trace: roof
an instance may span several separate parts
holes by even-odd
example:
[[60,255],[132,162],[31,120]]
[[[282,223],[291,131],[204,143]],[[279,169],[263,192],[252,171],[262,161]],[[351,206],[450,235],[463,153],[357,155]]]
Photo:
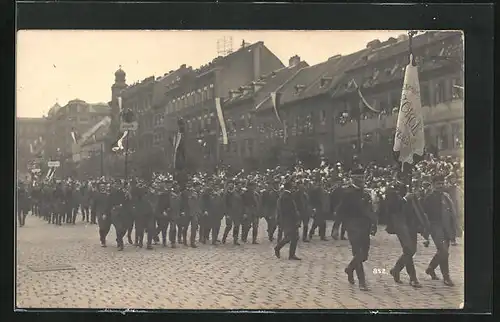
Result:
[[[336,88],[332,91],[336,96],[340,96],[355,89],[348,84],[353,78],[361,88],[368,88],[380,84],[402,79],[404,76],[404,71],[407,61],[402,61],[395,58],[390,68],[382,69],[377,64],[373,64],[373,60],[369,65],[362,66],[358,64],[356,68],[348,71],[349,75],[336,84]],[[455,57],[463,60],[461,48],[462,45],[450,44],[443,42],[441,47],[430,48],[421,61],[417,61],[420,71],[426,71],[436,69],[446,64],[446,62],[429,59],[424,58],[429,57],[441,56],[450,57]],[[377,50],[378,56],[377,61],[381,59],[388,59],[391,55],[395,56],[404,53],[408,53],[408,42],[405,40],[405,46],[401,47],[400,43],[395,44],[391,47],[382,47]],[[441,41],[448,37],[459,34],[454,32],[440,32],[435,34],[432,41],[428,38],[430,33],[422,35],[427,38],[420,38],[416,46],[417,48],[434,42]],[[422,58],[417,51],[417,59]]]
[[188,72],[193,70],[191,68],[187,68],[183,65],[178,69],[169,73],[164,74],[162,77],[157,78],[156,82],[153,89],[152,107],[160,107],[164,103],[165,99],[165,94],[167,90],[167,86],[170,86],[180,81],[180,78]]
[[237,59],[242,55],[258,47],[263,45],[263,41],[261,41],[242,47],[228,55],[224,56],[219,56],[215,58],[210,62],[206,64],[195,70],[199,77],[200,76],[206,74],[216,68],[222,66],[227,66],[232,60]]
[[[352,69],[361,68],[371,64],[376,61],[380,61],[398,55],[408,52],[409,44],[409,40],[407,39],[390,44],[390,42],[382,43],[382,47],[374,49],[370,52],[366,60],[362,60],[352,66]],[[416,48],[440,41],[446,38],[454,36],[460,36],[461,32],[449,31],[429,31],[425,33],[414,37],[413,36],[412,43],[413,48]]]
[[[242,92],[234,97],[230,98],[225,101],[224,106],[227,107],[232,104],[248,99],[253,98],[259,101],[268,97],[271,92],[275,91],[282,85],[300,69],[309,66],[306,61],[301,61],[298,65],[291,67],[284,67],[265,75],[263,75],[259,78],[258,82],[262,82],[263,85],[255,92],[252,90],[246,93]],[[249,83],[244,86],[251,86],[253,82]]]

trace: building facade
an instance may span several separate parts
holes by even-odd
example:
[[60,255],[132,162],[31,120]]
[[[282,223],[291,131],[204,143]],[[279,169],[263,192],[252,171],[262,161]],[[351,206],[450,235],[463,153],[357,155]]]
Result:
[[[78,160],[74,160],[75,156],[75,148],[71,132],[75,131],[79,137],[87,133],[91,139],[97,141],[105,140],[106,133],[102,132],[89,134],[89,130],[98,123],[105,117],[111,115],[111,110],[107,103],[88,103],[79,99],[75,99],[68,102],[65,106],[55,105],[49,110],[47,117],[45,157],[46,160],[59,160],[61,163],[60,175],[77,175],[76,169],[82,155],[78,155]],[[83,148],[83,157],[88,156],[84,153],[89,152],[88,148]]]
[[25,173],[29,170],[28,165],[37,158],[43,156],[43,143],[46,137],[47,122],[45,118],[22,118],[18,117],[16,120],[16,154],[17,168],[21,173]]
[[[177,120],[181,118],[185,120],[187,131],[187,146],[189,167],[210,170],[220,162],[222,152],[221,145],[220,128],[217,118],[215,103],[217,97],[224,101],[231,89],[256,81],[262,76],[284,67],[283,63],[261,42],[253,44],[243,44],[240,49],[224,57],[218,57],[197,69],[183,65],[177,69],[156,78],[152,76],[137,84],[126,86],[125,73],[121,69],[115,73],[115,83],[112,88],[112,99],[111,104],[114,116],[119,114],[117,97],[122,96],[123,107],[131,109],[137,117],[139,128],[129,139],[130,148],[134,151],[130,158],[130,167],[143,174],[165,170],[172,166],[173,154],[173,138],[177,130]],[[113,127],[118,134],[119,119],[115,116]]]
[[[280,163],[293,162],[313,156],[316,165],[322,157],[332,160],[351,160],[353,155],[361,153],[362,158],[367,161],[392,162],[392,144],[401,95],[405,67],[408,62],[408,38],[403,36],[398,39],[392,38],[383,43],[377,40],[368,43],[365,49],[351,55],[331,57],[327,62],[303,69],[281,88],[279,111],[286,128],[287,139],[285,144],[283,126],[278,123],[271,104],[260,109],[257,120],[265,131],[259,131],[264,136],[259,138],[260,160],[270,155],[270,150],[281,155]],[[419,69],[420,85],[423,109],[427,150],[435,154],[460,155],[463,150],[463,41],[460,33],[450,32],[428,32],[413,39],[413,47]],[[371,113],[364,108],[360,123],[362,148],[358,149],[358,130],[356,113],[363,106],[352,80],[361,87],[362,93],[369,103],[382,113]]]

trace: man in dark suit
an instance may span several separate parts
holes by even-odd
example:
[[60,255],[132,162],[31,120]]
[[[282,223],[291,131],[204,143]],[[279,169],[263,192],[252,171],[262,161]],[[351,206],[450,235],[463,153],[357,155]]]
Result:
[[403,252],[393,268],[389,271],[396,283],[401,284],[400,273],[405,266],[410,279],[410,285],[415,288],[422,287],[417,278],[413,257],[416,251],[417,245],[417,236],[419,231],[428,231],[427,221],[422,220],[422,216],[425,216],[418,205],[418,196],[413,193],[407,193],[406,185],[398,179],[388,191],[387,197],[389,198],[394,206],[389,214],[390,225],[392,225],[392,231],[387,231],[390,233],[394,232],[397,236],[400,242]]
[[449,250],[450,242],[455,235],[456,224],[454,224],[455,214],[447,209],[453,209],[452,201],[448,194],[444,190],[444,178],[441,176],[434,176],[432,190],[426,197],[423,202],[423,208],[428,217],[430,225],[430,233],[437,250],[435,255],[430,262],[426,272],[433,280],[439,280],[434,270],[439,266],[446,286],[455,286],[450,277],[449,266]]
[[308,237],[307,239],[308,233],[309,223],[310,217],[309,200],[304,183],[304,181],[299,181],[297,189],[293,194],[295,203],[296,203],[297,209],[300,215],[301,221],[303,226],[302,229],[302,242],[309,242]]
[[238,238],[242,219],[243,213],[243,202],[241,196],[242,192],[241,185],[237,191],[235,188],[234,182],[229,182],[228,185],[227,190],[224,197],[225,201],[226,219],[226,226],[223,234],[222,243],[225,244],[229,232],[233,229],[233,241],[234,245],[240,245]]
[[274,249],[276,257],[280,259],[280,250],[288,243],[290,243],[289,252],[289,260],[302,260],[295,255],[299,236],[300,216],[295,203],[293,196],[291,192],[292,188],[292,183],[290,178],[284,183],[284,189],[278,201],[278,210],[280,218],[280,224],[282,227],[285,235],[283,239],[279,241]]
[[370,246],[370,234],[375,234],[377,219],[372,210],[371,199],[370,195],[364,189],[364,173],[363,169],[356,169],[351,172],[351,185],[344,190],[342,194],[342,199],[336,210],[342,221],[346,226],[347,231],[352,250],[353,258],[345,270],[350,284],[354,284],[355,282],[353,274],[355,270],[359,283],[359,288],[364,291],[368,291],[369,289],[366,284],[363,262],[367,260]]

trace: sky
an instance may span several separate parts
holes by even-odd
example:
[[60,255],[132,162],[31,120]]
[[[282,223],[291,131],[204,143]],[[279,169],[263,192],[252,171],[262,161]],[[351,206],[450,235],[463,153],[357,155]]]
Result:
[[77,98],[90,103],[107,102],[111,100],[111,86],[114,81],[114,73],[121,65],[127,76],[127,83],[131,84],[151,76],[159,76],[178,68],[183,64],[197,68],[207,63],[217,56],[217,40],[226,37],[232,37],[233,50],[238,50],[243,39],[248,43],[262,42],[287,66],[289,58],[297,54],[310,65],[320,63],[337,54],[349,54],[364,48],[368,42],[377,39],[384,41],[391,37],[395,37],[407,31],[250,31],[234,30],[212,31],[118,31],[78,30],[30,30],[17,32],[16,73],[16,117],[39,117],[46,115],[48,111],[56,102],[63,106],[70,100]]

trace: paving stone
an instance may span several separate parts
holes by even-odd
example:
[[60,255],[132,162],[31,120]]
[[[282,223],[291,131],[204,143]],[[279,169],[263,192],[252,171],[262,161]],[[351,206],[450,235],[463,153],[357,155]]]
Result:
[[[388,272],[402,252],[396,236],[388,235],[382,227],[372,241],[369,260],[365,264],[367,280],[373,291],[364,292],[348,284],[343,270],[351,258],[351,252],[347,241],[320,241],[316,235],[310,243],[299,243],[297,255],[304,260],[292,263],[286,259],[289,247],[282,249],[282,259],[276,259],[273,252],[273,244],[267,241],[265,221],[261,221],[258,245],[246,244],[239,247],[230,244],[214,246],[200,244],[198,249],[179,247],[175,249],[165,248],[158,244],[153,252],[126,244],[124,252],[118,252],[114,240],[115,233],[113,227],[108,236],[108,248],[100,248],[97,226],[78,223],[74,226],[55,227],[29,215],[25,227],[17,229],[17,278],[16,303],[19,308],[103,308],[118,309],[122,308],[215,309],[267,309],[292,308],[315,309],[367,309],[456,308],[463,302],[464,286],[464,258],[462,245],[450,247],[450,266],[456,287],[450,288],[444,286],[442,281],[432,281],[424,272],[435,251],[433,244],[428,248],[422,247],[423,240],[419,240],[415,263],[419,279],[423,285],[423,289],[415,290],[409,286],[406,271],[402,272],[403,285],[396,285]],[[34,272],[28,267],[50,265],[70,265],[77,270]]]

